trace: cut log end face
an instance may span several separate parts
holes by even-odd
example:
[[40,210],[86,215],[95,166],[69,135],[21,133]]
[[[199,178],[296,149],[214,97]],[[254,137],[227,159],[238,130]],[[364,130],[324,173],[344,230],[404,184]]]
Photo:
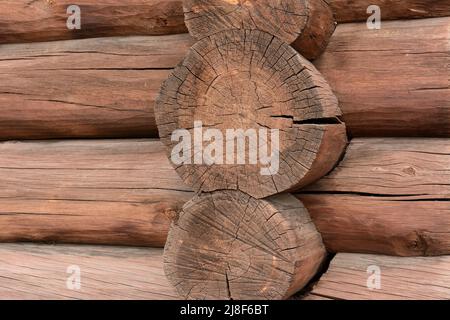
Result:
[[[225,189],[240,190],[256,198],[261,198],[289,190],[294,190],[321,177],[330,171],[338,160],[346,145],[346,129],[339,119],[341,114],[336,97],[314,66],[283,42],[268,34],[260,31],[233,30],[214,35],[204,39],[193,46],[185,60],[177,67],[163,86],[155,108],[156,119],[161,139],[167,145],[177,171],[186,183],[194,188],[205,192]],[[189,150],[191,162],[175,163],[171,154],[180,142],[172,136],[177,129],[187,129],[192,137]],[[204,132],[214,128],[200,138],[194,124],[201,122]],[[216,161],[195,161],[197,156],[203,156]],[[194,143],[203,138],[201,151]]]
[[197,39],[202,39],[220,32],[233,29],[254,30],[263,31],[275,36],[288,44],[297,43],[295,47],[299,52],[308,54],[307,58],[316,58],[324,49],[335,28],[335,22],[332,10],[324,0],[299,0],[295,1],[285,0],[184,0],[185,21],[191,35]]
[[263,200],[258,200],[237,191],[222,191],[202,195],[188,202],[183,209],[178,220],[173,223],[165,248],[164,259],[164,269],[169,280],[177,289],[180,295],[189,299],[279,299],[286,298],[302,288],[316,273],[326,254],[321,238],[303,205],[295,198],[288,194],[274,196]]

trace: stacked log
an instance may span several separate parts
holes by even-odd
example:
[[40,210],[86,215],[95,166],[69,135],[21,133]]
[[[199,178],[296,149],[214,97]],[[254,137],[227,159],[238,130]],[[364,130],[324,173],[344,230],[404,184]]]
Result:
[[[329,86],[313,65],[288,44],[295,46],[309,59],[320,55],[335,27],[331,10],[324,1],[247,1],[237,3],[195,0],[185,2],[186,21],[189,31],[198,41],[162,85],[161,92],[156,102],[155,115],[161,140],[168,148],[169,158],[184,182],[203,194],[186,204],[170,230],[164,253],[166,275],[181,296],[190,299],[284,299],[303,288],[318,271],[325,258],[326,252],[321,238],[303,205],[291,195],[282,193],[296,190],[320,178],[332,169],[340,158],[347,144],[346,128],[339,118],[341,114],[337,100]],[[209,129],[203,137],[203,126]]]
[[278,195],[262,200],[255,199],[239,191],[223,191],[201,195],[187,203],[172,226],[165,249],[164,262],[165,272],[170,282],[176,284],[177,292],[187,299],[226,299],[239,300],[288,298],[306,285],[319,268],[326,254],[321,238],[303,205],[290,194]]
[[[4,13],[0,18],[0,43],[11,43],[45,41],[108,36],[155,35],[178,33],[182,33],[187,31],[183,17],[183,0],[129,0],[125,2],[117,0],[110,0],[105,3],[99,3],[93,0],[76,0],[81,12],[81,29],[68,30],[66,24],[70,14],[67,13],[67,8],[75,3],[68,0],[51,1],[47,0],[37,0],[32,2],[25,0],[3,0],[0,4],[0,12]],[[331,28],[329,10],[324,2],[330,6],[337,22],[341,23],[348,22],[365,21],[370,16],[366,9],[372,5],[379,6],[382,20],[443,17],[450,16],[450,4],[445,0],[409,0],[405,1],[389,0],[331,0],[321,1],[304,0],[294,3],[285,0],[281,2],[269,1],[275,3],[274,9],[280,9],[282,15],[274,15],[257,9],[258,14],[251,17],[247,20],[256,19],[245,26],[253,26],[257,23],[258,29],[267,26],[273,30],[277,30],[280,25],[288,29],[287,24],[292,24],[291,38],[299,34],[299,30],[308,26],[315,28],[319,26]],[[239,8],[238,13],[247,12],[245,7],[258,6],[258,1],[245,1],[242,5],[238,5],[236,1],[216,1],[224,9],[232,9]],[[319,6],[322,14],[316,16],[324,19],[316,19],[314,23],[308,22],[305,15],[301,10],[307,9],[314,10],[314,6]],[[219,21],[207,17],[201,17],[216,27],[220,26],[219,23],[235,26],[236,21],[232,21],[228,18]],[[195,1],[184,1],[185,9],[190,8]],[[195,13],[186,10],[185,14],[188,18]],[[306,32],[306,34],[321,36],[321,34]],[[294,29],[295,23],[302,28]],[[317,45],[321,45],[320,41],[316,41]],[[243,19],[241,14],[238,19]],[[300,13],[297,17],[296,12]]]
[[[31,241],[65,243],[106,244],[164,247],[170,224],[184,204],[194,195],[172,168],[161,143],[153,140],[97,140],[79,141],[28,142],[0,142],[0,177],[2,181],[0,204],[0,242]],[[331,252],[353,252],[408,256],[450,255],[450,218],[449,211],[450,179],[446,173],[450,170],[450,142],[446,139],[423,139],[374,138],[370,139],[353,139],[344,158],[333,172],[296,194],[303,203],[321,234],[327,250]]]
[[[313,288],[309,296],[309,300],[325,299],[342,300],[450,300],[450,275],[448,271],[450,267],[450,256],[402,258],[387,256],[339,253],[331,262],[330,268]],[[368,273],[372,277],[368,279]]]
[[[0,43],[32,42],[108,36],[135,35],[155,35],[179,33],[186,32],[183,16],[181,0],[127,0],[126,2],[118,0],[111,0],[100,2],[93,0],[79,0],[75,2],[68,0],[37,0],[33,1],[23,0],[2,0],[0,4],[0,10],[2,14],[0,18]],[[73,11],[67,9],[74,4],[79,8],[80,29],[71,29],[67,28],[67,22]]]
[[[2,275],[0,290],[0,300],[106,300],[177,300],[177,294],[166,278],[162,268],[163,258],[161,249],[105,246],[57,245],[20,244],[0,244],[0,268]],[[75,276],[79,276],[79,284]]]
[[[0,52],[0,105],[4,111],[0,115],[0,139],[125,138],[158,137],[154,109],[154,103],[162,83],[172,69],[186,54],[193,41],[189,34],[152,37],[120,37],[10,45],[2,45]],[[448,81],[448,52],[450,17],[409,21],[384,22],[382,30],[367,30],[365,23],[339,25],[323,55],[314,64],[323,75],[338,98],[341,111],[349,133],[353,137],[378,136],[405,136],[448,137],[450,133],[450,93]]]
[[[83,28],[71,30],[66,27],[68,1],[17,1],[0,2],[0,30],[0,76],[0,140],[90,138],[94,140],[0,142],[0,242],[26,241],[166,247],[164,267],[168,278],[182,297],[200,299],[280,299],[289,297],[307,284],[325,261],[326,251],[339,252],[329,272],[312,292],[311,298],[353,298],[338,291],[333,282],[345,283],[349,260],[364,272],[365,262],[383,264],[394,276],[398,274],[396,266],[411,263],[413,271],[427,263],[441,263],[441,258],[400,260],[385,257],[345,255],[340,251],[415,256],[450,254],[449,189],[449,139],[423,139],[450,136],[448,53],[450,17],[407,21],[383,21],[393,19],[450,16],[449,1],[408,0],[403,2],[393,1],[308,0],[296,1],[184,1],[174,0],[111,0],[101,4],[88,0],[79,0]],[[14,261],[31,260],[36,271],[26,273],[24,263],[3,265],[8,283],[0,294],[34,298],[103,298],[105,294],[113,298],[174,298],[174,292],[162,277],[161,252],[144,249],[64,246],[0,245],[3,258]],[[267,140],[269,154],[279,153],[281,161],[276,171],[264,164],[249,165],[238,162],[231,165],[196,163],[194,142],[194,163],[171,166],[160,141],[136,139],[160,137],[170,153],[175,145],[170,133],[180,129],[195,135],[197,121],[223,135],[227,129],[280,131],[280,146],[274,136]],[[11,290],[19,280],[25,293],[52,277],[44,270],[62,270],[71,262],[85,262],[92,290],[71,295],[58,289],[23,295]],[[336,22],[366,21],[370,4],[381,8],[382,30],[368,30],[365,22],[339,25],[333,35]],[[442,277],[433,282],[430,295],[438,297],[449,279]],[[136,277],[108,268],[111,263],[139,271]],[[95,291],[96,281],[107,283],[111,291]],[[127,286],[108,284],[108,277],[119,277]],[[155,275],[142,283],[144,269]],[[422,138],[370,138],[366,137],[415,136]],[[346,130],[353,139],[346,151]],[[22,268],[18,278],[9,265]],[[423,297],[409,290],[404,297]],[[127,140],[95,140],[103,138],[136,138]],[[206,158],[217,159],[217,149]],[[367,294],[356,285],[359,297]],[[168,75],[158,99],[159,87]],[[188,30],[192,34],[171,35]],[[105,274],[96,274],[99,265]]]
[[[155,109],[155,115],[161,139],[168,146],[169,157],[179,141],[173,141],[172,134],[175,130],[187,129],[192,137],[198,134],[193,123],[200,121],[203,127],[219,129],[228,143],[237,141],[237,136],[232,138],[227,134],[228,130],[264,129],[268,131],[263,138],[272,146],[265,154],[278,156],[279,168],[265,168],[271,164],[250,163],[231,166],[228,160],[231,152],[234,157],[235,150],[230,151],[221,145],[220,152],[221,163],[192,162],[175,168],[184,181],[197,191],[207,192],[225,189],[240,190],[254,197],[261,198],[285,191],[295,190],[316,180],[330,171],[338,161],[347,143],[345,125],[339,120],[340,112],[337,100],[330,88],[313,65],[280,40],[269,34],[260,31],[230,30],[208,37],[194,45],[182,63],[175,70],[163,85]],[[272,135],[274,129],[279,130],[279,147]],[[251,148],[262,148],[260,140],[257,147],[249,144],[244,151],[252,152]],[[196,153],[195,138],[189,144],[189,148]],[[269,174],[261,175],[260,170],[271,170]]]
[[450,3],[445,0],[409,0],[405,1],[389,0],[360,0],[356,1],[352,0],[327,0],[333,11],[338,22],[348,22],[363,21],[367,20],[369,14],[368,9],[371,6],[379,6],[382,20],[395,20],[421,18],[441,17],[450,16]]
[[307,59],[314,59],[322,53],[335,29],[335,23],[333,13],[329,5],[323,0],[303,0],[295,1],[283,0],[279,1],[269,0],[262,1],[254,0],[243,1],[209,0],[187,0],[183,2],[185,15],[185,21],[191,35],[199,40],[223,31],[234,30],[259,30],[274,36],[295,48]]

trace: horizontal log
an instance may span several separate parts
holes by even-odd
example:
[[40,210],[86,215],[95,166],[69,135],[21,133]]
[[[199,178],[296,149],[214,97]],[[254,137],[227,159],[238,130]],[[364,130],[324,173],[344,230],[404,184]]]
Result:
[[2,110],[0,117],[0,139],[90,138],[101,138],[156,137],[157,133],[153,109],[155,100],[162,82],[166,79],[170,71],[181,59],[181,55],[187,51],[192,41],[184,35],[173,35],[153,37],[103,38],[28,44],[3,45],[0,51],[0,106]]
[[450,143],[448,139],[356,139],[351,142],[344,159],[334,171],[316,183],[308,187],[298,196],[306,206],[323,237],[327,249],[334,252],[354,252],[377,253],[406,256],[437,255],[450,254]]
[[164,150],[159,141],[143,140],[135,140],[69,141],[5,142],[0,144],[0,228],[0,242],[33,241],[105,244],[164,246],[172,216],[193,196],[182,183],[167,160]]
[[450,136],[450,87],[448,65],[450,35],[448,31],[450,27],[450,18],[431,19],[385,22],[380,30],[369,30],[364,23],[339,25],[325,53],[315,62],[316,66],[330,84],[339,100],[344,120],[352,136],[356,137],[367,136]]
[[[230,30],[217,33],[196,43],[162,86],[155,105],[155,116],[161,140],[171,151],[180,144],[179,138],[173,139],[174,131],[188,130],[193,139],[182,138],[187,145],[183,153],[193,159],[201,144],[196,142],[196,137],[203,128],[194,129],[194,124],[200,122],[202,127],[214,130],[226,140],[234,140],[229,135],[229,129],[258,132],[251,144],[258,144],[256,152],[257,164],[242,164],[238,167],[229,164],[237,163],[236,159],[245,155],[220,143],[221,147],[214,147],[213,167],[197,161],[178,161],[171,157],[177,172],[186,184],[192,187],[194,191],[209,192],[219,190],[239,190],[255,198],[263,198],[286,191],[298,189],[318,179],[333,169],[340,158],[347,144],[346,129],[338,117],[342,115],[337,100],[329,86],[313,65],[285,43],[269,34],[259,31]],[[277,153],[277,160],[272,155],[270,165],[261,163],[263,146],[268,150],[263,156]],[[204,158],[209,153],[201,152]],[[272,134],[277,131],[277,138]],[[215,135],[214,140],[220,139]],[[261,173],[268,170],[266,175]]]
[[[75,3],[80,7],[81,13],[81,29],[69,30],[67,26],[67,19],[71,16],[67,12],[67,8],[74,3],[68,0],[53,1],[47,0],[39,0],[31,2],[26,0],[2,0],[0,4],[0,12],[4,13],[0,18],[0,43],[10,43],[57,40],[92,37],[128,35],[147,35],[181,33],[187,31],[184,21],[183,0],[129,0],[125,3],[119,0],[111,0],[99,2],[92,0],[79,0]],[[385,20],[450,16],[450,3],[445,0],[410,0],[406,1],[386,0],[326,0],[334,12],[335,17],[338,22],[364,21],[371,15],[366,12],[369,5],[378,5],[381,10],[381,18]]]
[[190,34],[199,40],[221,32],[233,30],[261,31],[271,35],[290,45],[308,59],[315,59],[322,53],[335,29],[336,24],[332,10],[325,0],[248,0],[243,2],[239,1],[209,0],[184,0],[183,5],[185,16],[185,22]]
[[400,1],[396,0],[326,0],[334,12],[337,21],[342,22],[366,21],[371,14],[367,13],[368,6],[375,5],[380,7],[382,20],[410,19],[415,18],[425,18],[450,16],[450,2],[446,0],[404,0]]
[[[161,144],[152,140],[94,141],[33,142],[20,143],[6,142],[0,144],[0,174],[2,181],[0,188],[0,242],[37,241],[164,246],[171,218],[192,195],[171,167]],[[353,139],[344,159],[332,173],[298,196],[309,211],[329,251],[374,253],[409,256],[450,254],[450,143],[448,139]]]
[[326,251],[322,239],[303,204],[290,194],[275,195],[264,199],[256,199],[239,191],[224,190],[210,193],[203,193],[195,197],[187,203],[172,224],[164,251],[164,269],[169,282],[175,286],[179,295],[187,299],[246,300],[264,300],[285,299],[303,288],[314,276],[320,268],[326,257]]
[[[153,110],[154,102],[163,81],[168,75],[170,69],[183,59],[193,41],[188,34],[157,37],[140,37],[78,40],[20,45],[3,45],[0,51],[0,106],[3,111],[0,117],[0,139],[14,139],[142,137],[155,137],[157,133]],[[365,23],[339,25],[326,51],[315,65],[324,76],[338,97],[348,130],[352,136],[450,136],[450,93],[447,70],[450,17],[418,20],[385,22],[381,30],[367,30]]]
[[[100,246],[78,246],[60,245],[56,246],[25,244],[0,244],[0,269],[1,273],[0,290],[0,300],[8,299],[17,300],[67,300],[71,299],[102,300],[171,300],[178,299],[174,289],[167,281],[163,271],[162,249]],[[78,290],[76,275],[79,275],[80,285]]]
[[308,297],[314,297],[314,300],[326,298],[340,300],[450,300],[450,256],[434,257],[416,257],[410,258],[355,254],[339,254],[332,260],[328,270],[315,286]]
[[[126,2],[118,0],[99,1],[91,0],[79,0],[75,2],[68,0],[37,0],[33,1],[25,0],[1,0],[0,5],[0,31],[0,43],[12,43],[68,39],[92,37],[128,35],[154,35],[180,33],[186,32],[181,0],[127,0]],[[80,29],[68,30],[67,21],[71,14],[67,13],[68,7],[74,4],[79,5],[81,22]]]

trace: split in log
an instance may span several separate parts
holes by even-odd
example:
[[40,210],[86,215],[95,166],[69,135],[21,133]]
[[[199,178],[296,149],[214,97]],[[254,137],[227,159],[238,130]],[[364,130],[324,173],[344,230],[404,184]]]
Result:
[[[67,300],[71,299],[104,300],[177,300],[177,294],[164,275],[162,249],[97,246],[87,246],[15,244],[0,244],[0,268],[1,272],[0,291],[0,300]],[[78,275],[80,280],[79,287],[77,281]]]
[[35,241],[73,243],[108,244],[164,247],[172,217],[192,196],[172,168],[165,155],[164,148],[159,141],[139,140],[69,141],[9,142],[0,143],[0,195],[0,242]]
[[360,0],[356,1],[352,0],[326,0],[332,9],[338,22],[345,22],[366,21],[371,14],[367,12],[369,6],[374,5],[379,6],[382,20],[395,20],[400,19],[423,18],[441,17],[450,16],[450,2],[447,0],[405,0],[401,1],[395,0]]
[[255,199],[238,191],[222,191],[209,194],[203,194],[187,203],[172,225],[164,253],[164,270],[170,282],[174,285],[181,296],[190,299],[279,299],[286,298],[303,288],[315,274],[325,258],[326,252],[320,236],[311,220],[307,211],[299,201],[289,194],[279,195],[262,200]]
[[284,0],[212,0],[185,0],[183,4],[185,13],[185,21],[191,35],[199,40],[217,33],[234,29],[253,30],[260,30],[273,35],[292,46],[308,59],[314,59],[322,53],[335,29],[335,23],[332,10],[324,0],[300,0],[296,1]]
[[[256,198],[261,198],[285,191],[296,190],[318,179],[333,169],[344,150],[347,142],[345,126],[339,119],[340,113],[337,100],[327,83],[310,63],[289,46],[273,36],[259,31],[234,30],[219,33],[204,39],[194,45],[183,62],[175,70],[163,85],[155,107],[156,120],[162,141],[168,146],[171,159],[182,179],[196,190],[211,191],[226,189],[240,190]],[[181,149],[182,161],[175,161],[174,156],[182,143],[188,146]],[[177,140],[173,135],[181,129],[190,136]],[[203,133],[202,127],[215,130],[208,140]],[[201,122],[202,128],[197,128],[196,122]]]
[[0,118],[0,140],[17,139],[94,138],[126,138],[157,137],[157,130],[154,118],[154,102],[162,82],[167,78],[170,70],[182,60],[179,52],[186,53],[192,41],[184,35],[170,35],[172,36],[148,37],[104,38],[40,43],[2,45],[0,52],[0,107],[2,111]]
[[326,298],[340,300],[450,300],[450,256],[434,257],[419,257],[411,258],[339,253],[332,261],[328,270],[313,289],[309,297],[315,297],[319,299]]
[[335,252],[355,252],[376,253],[407,256],[436,255],[450,254],[450,141],[446,139],[356,139],[351,142],[344,159],[333,172],[316,183],[308,187],[298,196],[308,209],[318,229],[322,234],[327,250]]
[[[0,43],[12,43],[45,41],[92,37],[140,35],[154,35],[182,33],[187,31],[184,22],[181,0],[129,0],[125,1],[117,0],[100,1],[92,0],[59,0],[55,1],[47,0],[1,0],[0,5],[0,31]],[[68,29],[67,22],[72,14],[67,12],[70,6],[76,4],[80,9],[80,29]]]

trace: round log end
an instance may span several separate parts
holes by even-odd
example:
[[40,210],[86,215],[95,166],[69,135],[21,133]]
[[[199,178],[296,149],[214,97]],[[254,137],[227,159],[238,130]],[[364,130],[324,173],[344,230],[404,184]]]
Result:
[[285,0],[184,0],[185,21],[191,35],[199,40],[219,32],[233,29],[260,30],[275,36],[288,44],[295,43],[295,48],[308,59],[313,59],[319,56],[325,48],[336,26],[332,10],[324,0],[299,0],[295,1]]
[[201,195],[188,202],[172,225],[164,253],[164,268],[166,275],[182,297],[189,299],[282,299],[287,298],[305,286],[318,270],[327,254],[321,238],[310,218],[308,213],[299,200],[288,194],[279,195],[259,200],[237,191],[221,191]]
[[[262,198],[286,191],[293,191],[321,177],[331,171],[340,158],[347,144],[345,125],[339,119],[341,114],[337,99],[326,82],[314,66],[288,45],[275,37],[260,31],[231,30],[205,38],[193,46],[186,58],[163,85],[155,107],[155,114],[161,139],[169,148],[169,155],[178,173],[188,185],[197,191],[211,192],[217,190],[239,190],[257,198]],[[182,143],[190,145],[183,148]]]

